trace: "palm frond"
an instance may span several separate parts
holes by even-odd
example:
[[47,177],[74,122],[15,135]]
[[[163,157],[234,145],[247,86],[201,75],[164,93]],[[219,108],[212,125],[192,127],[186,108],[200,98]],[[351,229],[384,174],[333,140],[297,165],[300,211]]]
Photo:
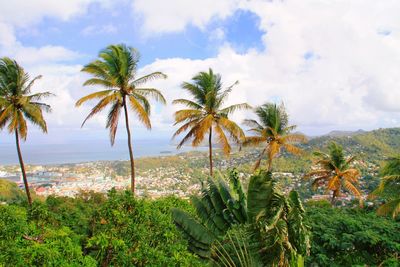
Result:
[[132,87],[136,87],[138,86],[157,79],[166,79],[167,77],[168,76],[161,72],[154,72],[152,73],[151,73],[136,79],[131,83],[134,86]]
[[391,215],[394,219],[400,212],[400,198],[399,198],[392,200],[384,204],[378,208],[377,213],[380,215]]
[[115,141],[116,134],[118,126],[119,119],[121,108],[121,106],[119,102],[115,102],[110,110],[109,115],[108,113],[106,128],[109,128],[110,130],[109,136],[110,136],[111,145],[114,145]]
[[0,110],[1,111],[0,116],[0,130],[3,127],[12,116],[14,110],[14,106],[13,105],[9,105],[2,110]]
[[92,109],[88,116],[86,117],[81,126],[82,127],[83,127],[87,120],[103,110],[107,105],[116,101],[120,101],[120,95],[116,93],[110,95],[108,95],[101,99],[101,101],[96,105]]
[[249,119],[245,119],[243,122],[243,124],[249,127],[250,127],[262,130],[263,129],[264,129],[262,125],[260,124],[255,120]]
[[22,111],[18,111],[18,131],[20,134],[21,139],[26,140],[27,134],[27,125],[26,121],[23,116],[21,112]]
[[348,180],[344,180],[343,182],[343,186],[352,194],[358,198],[360,199],[361,198],[361,194],[359,190],[350,182]]
[[192,120],[191,120],[183,125],[174,133],[172,138],[174,138],[191,127],[193,127],[197,125],[200,120],[201,119],[194,119]]
[[160,91],[154,88],[135,88],[134,91],[137,94],[141,95],[145,97],[151,97],[155,100],[163,104],[166,104],[166,101],[164,97]]
[[152,115],[151,114],[151,107],[150,103],[146,97],[142,95],[138,94],[135,91],[128,96],[130,97],[134,97],[143,107],[146,112],[147,112],[148,116]]
[[102,98],[112,93],[115,93],[115,90],[105,90],[103,91],[95,92],[79,99],[76,103],[75,106],[78,107],[82,105],[85,102],[93,99]]
[[202,117],[203,113],[202,111],[193,109],[184,109],[186,110],[181,110],[177,111],[174,113],[175,125],[182,122],[186,120],[198,119]]
[[305,153],[301,149],[293,145],[289,144],[283,144],[283,147],[290,153],[295,155],[299,155],[303,153]]
[[267,139],[265,137],[259,136],[252,136],[248,137],[245,137],[245,139],[243,143],[243,145],[248,146],[257,146],[266,142],[267,142]]
[[309,178],[314,176],[318,176],[331,174],[331,171],[322,169],[318,170],[314,170],[309,172],[303,176],[305,178]]
[[242,110],[250,109],[252,108],[249,104],[245,103],[240,103],[242,104],[235,104],[220,110],[220,113],[228,115],[235,112],[235,111]]
[[330,174],[328,175],[318,176],[318,177],[314,179],[311,185],[313,190],[317,190],[316,189],[319,185],[321,181],[324,181],[329,180],[333,177]]
[[361,175],[360,171],[357,169],[348,169],[342,172],[341,171],[341,176],[345,178],[347,180],[353,183],[358,181],[358,179]]
[[202,106],[198,104],[193,101],[185,99],[176,99],[171,103],[174,104],[181,104],[193,109],[202,110],[203,108]]
[[107,88],[113,88],[117,87],[117,84],[114,84],[113,81],[107,80],[109,79],[95,78],[91,78],[87,80],[82,84],[85,86],[93,86],[93,85],[97,86],[101,86]]
[[139,121],[140,121],[144,124],[147,129],[151,129],[151,123],[150,121],[148,112],[146,112],[146,109],[139,103],[135,97],[131,96],[128,97],[131,108],[138,116]]
[[292,143],[303,143],[307,142],[307,138],[302,134],[290,134],[282,137],[283,141],[283,142]]
[[241,144],[245,138],[245,135],[243,131],[240,127],[239,125],[225,117],[220,117],[218,120],[218,124],[220,124],[223,128],[226,131],[230,134],[230,138],[238,144]]
[[330,190],[335,191],[339,189],[340,187],[340,177],[336,175],[332,177],[333,178],[329,180],[327,185],[327,189]]
[[225,155],[229,155],[231,151],[231,146],[230,146],[227,138],[224,132],[221,127],[217,124],[216,124],[214,128],[216,133],[218,137],[218,142],[221,146]]
[[31,104],[26,104],[22,109],[23,112],[26,118],[32,123],[36,125],[45,133],[47,133],[47,126],[45,120],[44,120],[42,112],[39,106],[33,105],[30,103]]
[[211,129],[213,122],[214,119],[212,115],[209,115],[207,116],[199,122],[198,126],[199,126],[194,134],[194,138],[192,142],[192,146],[196,146],[200,145],[203,140],[206,133]]

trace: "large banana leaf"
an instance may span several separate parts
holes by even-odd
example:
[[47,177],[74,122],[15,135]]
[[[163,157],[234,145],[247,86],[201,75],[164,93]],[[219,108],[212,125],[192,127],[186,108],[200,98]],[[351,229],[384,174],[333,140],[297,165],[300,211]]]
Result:
[[[250,260],[255,260],[251,263],[255,266],[292,266],[303,267],[304,259],[309,250],[309,229],[304,223],[304,210],[297,193],[292,191],[287,198],[279,189],[270,172],[261,171],[250,178],[247,196],[243,191],[238,172],[234,170],[229,172],[230,187],[221,176],[218,180],[208,180],[202,191],[201,197],[194,196],[190,199],[196,210],[197,217],[193,217],[186,213],[175,210],[173,213],[175,222],[188,240],[190,250],[201,257],[213,259],[213,262],[221,266],[249,266]],[[232,237],[238,238],[236,234],[230,235],[231,229],[244,229],[247,237],[232,240]]]

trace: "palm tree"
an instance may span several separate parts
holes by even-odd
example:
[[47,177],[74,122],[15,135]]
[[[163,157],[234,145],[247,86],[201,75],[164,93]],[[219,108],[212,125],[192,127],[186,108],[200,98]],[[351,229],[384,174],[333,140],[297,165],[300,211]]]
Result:
[[243,140],[244,134],[241,128],[227,117],[237,110],[251,108],[247,103],[236,104],[223,108],[221,107],[234,86],[239,83],[237,81],[226,89],[223,89],[220,75],[214,73],[211,67],[208,72],[201,72],[192,78],[193,83],[185,82],[180,86],[187,91],[193,96],[193,100],[183,99],[175,99],[172,104],[183,104],[189,108],[180,110],[174,113],[175,119],[175,125],[180,124],[184,124],[174,133],[173,138],[185,131],[189,130],[177,147],[178,149],[187,142],[192,139],[192,146],[196,147],[201,143],[208,132],[209,157],[210,175],[213,176],[212,146],[213,130],[217,137],[217,142],[222,148],[225,154],[230,155],[231,147],[226,133],[230,134],[230,138],[238,144]]
[[295,143],[304,142],[306,141],[306,137],[301,134],[294,134],[290,133],[297,127],[294,125],[288,126],[288,115],[283,104],[278,106],[273,103],[267,103],[256,108],[255,112],[258,117],[260,122],[250,119],[245,120],[243,123],[252,128],[249,131],[254,133],[254,136],[246,137],[243,145],[247,146],[251,145],[255,146],[263,144],[264,148],[260,154],[259,157],[254,166],[254,170],[258,169],[265,154],[266,154],[268,159],[267,166],[267,170],[271,172],[273,159],[278,155],[283,148],[290,153],[297,155],[302,153],[302,150],[294,145]]
[[31,94],[31,89],[35,81],[41,78],[39,75],[31,80],[29,76],[17,62],[9,58],[5,57],[0,59],[0,129],[4,128],[7,124],[8,131],[15,134],[17,151],[23,179],[25,189],[29,205],[33,204],[30,192],[23,159],[20,147],[20,139],[25,141],[27,137],[28,129],[26,120],[39,127],[45,133],[47,133],[47,126],[43,116],[43,111],[47,112],[51,111],[50,106],[44,103],[38,101],[53,94],[48,92]]
[[150,105],[148,97],[151,97],[164,104],[166,103],[165,99],[158,89],[152,88],[141,88],[146,82],[160,78],[166,78],[167,76],[160,72],[155,72],[136,78],[139,59],[139,55],[138,51],[123,44],[117,45],[110,45],[99,53],[99,59],[93,61],[85,66],[82,71],[88,73],[93,76],[84,83],[84,86],[91,85],[99,86],[105,88],[105,90],[96,92],[83,97],[75,103],[77,107],[90,100],[96,99],[100,100],[93,108],[82,124],[82,127],[88,119],[100,112],[107,106],[110,106],[106,126],[109,130],[111,145],[114,145],[121,109],[124,110],[131,169],[131,189],[133,193],[135,189],[135,168],[128,114],[128,104],[136,114],[139,120],[144,124],[147,129],[151,129],[150,114]]
[[351,168],[351,164],[356,160],[354,156],[345,158],[343,151],[343,147],[333,142],[328,145],[329,152],[328,154],[320,152],[315,152],[313,153],[317,158],[314,164],[315,169],[305,175],[305,179],[314,178],[312,185],[313,189],[321,186],[325,186],[327,191],[332,191],[331,203],[334,204],[335,198],[339,196],[343,187],[349,192],[360,199],[361,203],[361,192],[356,188],[355,184],[357,184],[360,176],[359,169]]
[[373,196],[381,196],[387,200],[387,202],[378,208],[377,212],[381,215],[386,215],[390,214],[394,219],[400,212],[400,155],[390,158],[382,169],[380,173],[382,177],[379,187],[370,195]]

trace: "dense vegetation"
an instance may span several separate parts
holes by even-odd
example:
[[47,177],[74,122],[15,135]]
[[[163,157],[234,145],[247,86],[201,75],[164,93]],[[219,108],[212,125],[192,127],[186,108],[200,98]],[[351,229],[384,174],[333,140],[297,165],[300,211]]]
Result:
[[[187,247],[188,243],[175,226],[172,219],[171,207],[175,207],[186,212],[191,216],[195,216],[195,210],[188,201],[171,197],[152,200],[134,198],[129,191],[120,192],[110,191],[107,196],[93,193],[82,193],[78,198],[50,197],[43,201],[36,200],[31,208],[27,208],[26,201],[22,203],[20,198],[7,199],[9,204],[0,206],[0,266],[127,266],[131,265],[142,266],[208,266],[207,262],[192,254]],[[388,217],[377,216],[373,209],[332,208],[329,202],[309,202],[306,206],[305,222],[311,229],[311,248],[310,255],[305,257],[306,266],[361,266],[365,265],[398,266],[398,256],[400,252],[400,223]],[[234,229],[229,232],[230,236],[241,235],[240,231]]]
[[170,211],[171,207],[178,207],[192,213],[192,209],[187,201],[171,197],[154,201],[134,198],[130,191],[118,192],[111,190],[107,196],[93,193],[84,193],[77,198],[51,197],[42,202],[36,200],[31,208],[27,208],[24,202],[0,206],[0,266],[100,266],[196,266],[201,264],[197,257],[186,250],[186,242],[181,236],[172,221]]
[[323,203],[308,204],[306,218],[311,226],[312,236],[311,254],[306,259],[306,266],[400,266],[399,262],[400,242],[400,223],[377,215],[375,211],[365,209],[337,208],[332,208],[327,201],[324,206]]

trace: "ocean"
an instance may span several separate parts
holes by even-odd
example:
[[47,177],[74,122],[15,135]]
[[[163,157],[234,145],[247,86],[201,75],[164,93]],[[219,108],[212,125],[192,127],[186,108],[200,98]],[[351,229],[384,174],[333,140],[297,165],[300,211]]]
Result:
[[[108,140],[98,140],[94,141],[85,141],[73,142],[66,144],[31,144],[21,142],[21,148],[25,164],[43,165],[50,164],[77,163],[82,162],[106,160],[129,160],[129,154],[126,140],[118,140],[112,148]],[[176,145],[171,144],[170,140],[133,140],[133,151],[135,157],[158,156],[162,156],[171,155],[194,150],[201,151],[207,148],[201,147],[194,149],[188,145],[177,150]],[[15,144],[0,144],[0,165],[11,165],[18,164],[18,158]]]

